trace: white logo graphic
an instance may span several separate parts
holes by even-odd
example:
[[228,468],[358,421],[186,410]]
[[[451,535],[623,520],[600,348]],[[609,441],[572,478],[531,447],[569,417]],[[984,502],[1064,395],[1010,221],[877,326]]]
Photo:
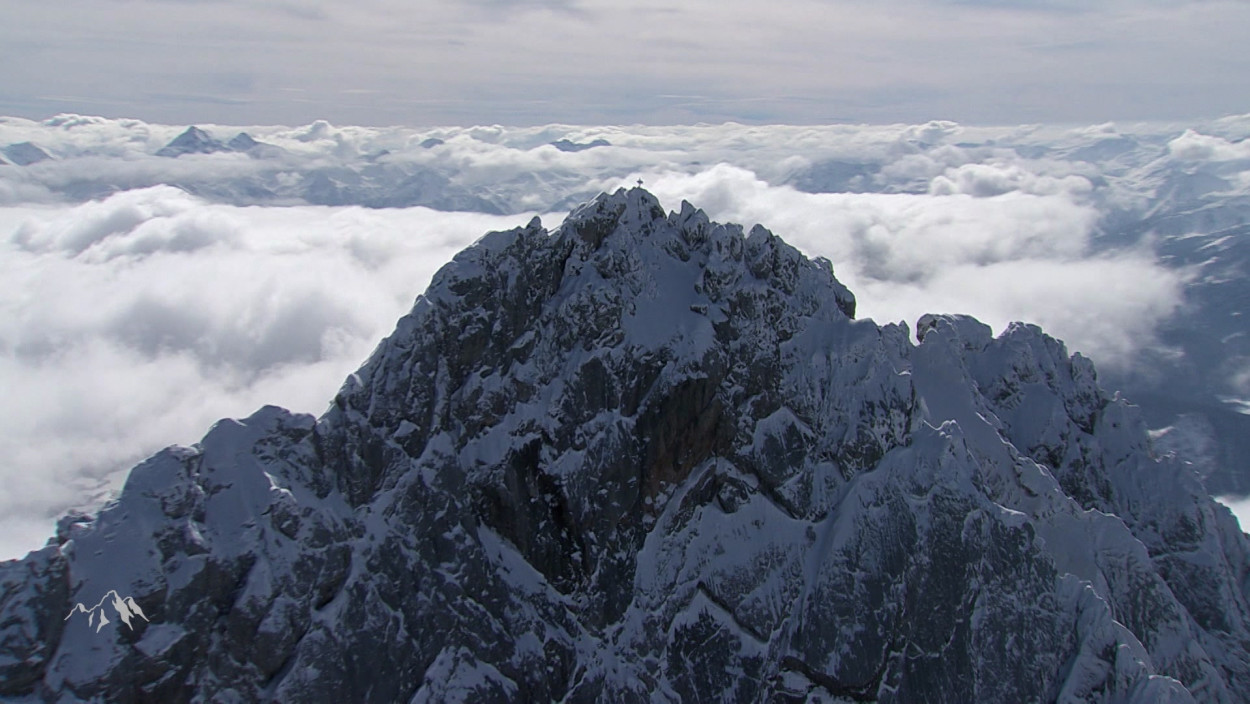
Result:
[[[79,602],[64,619],[67,620],[75,614],[81,612],[88,615],[88,625],[94,627],[97,633],[106,625],[112,622],[107,615],[107,606],[111,606],[120,620],[125,623],[128,628],[132,628],[131,619],[137,616],[149,621],[132,597],[123,598],[114,590],[109,590],[94,607],[89,609]],[[110,595],[112,600],[108,602]]]

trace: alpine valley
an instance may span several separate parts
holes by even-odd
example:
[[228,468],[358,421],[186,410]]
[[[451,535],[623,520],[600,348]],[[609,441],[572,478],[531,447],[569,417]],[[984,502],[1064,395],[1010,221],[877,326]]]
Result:
[[[132,470],[119,497],[95,514],[66,516],[47,547],[0,566],[0,696],[29,701],[713,702],[1246,702],[1250,692],[1250,541],[1227,510],[1210,498],[1193,466],[1155,451],[1137,407],[1100,389],[1093,364],[1032,325],[1013,324],[1000,335],[968,316],[924,316],[915,328],[855,320],[855,300],[823,259],[810,260],[765,229],[718,224],[689,203],[670,213],[639,187],[598,196],[550,231],[536,219],[523,228],[488,234],[450,262],[318,419],[267,406],[244,420],[221,420],[196,446],[167,448]],[[110,591],[131,599],[146,619],[96,632],[84,619],[66,619],[77,603],[94,604]]]

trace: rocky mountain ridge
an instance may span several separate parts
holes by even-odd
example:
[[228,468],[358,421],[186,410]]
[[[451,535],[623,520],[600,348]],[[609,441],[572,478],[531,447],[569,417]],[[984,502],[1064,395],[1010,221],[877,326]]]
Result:
[[[49,547],[0,566],[0,694],[35,699],[311,701],[1244,701],[1250,686],[1250,544],[1227,510],[1210,500],[1192,469],[1154,452],[1135,407],[1100,390],[1092,364],[1032,326],[1015,325],[999,336],[969,317],[925,316],[913,344],[907,327],[854,320],[855,300],[823,260],[808,260],[765,229],[716,224],[689,204],[669,214],[641,188],[598,197],[550,232],[539,223],[488,235],[453,259],[318,419],[268,406],[245,420],[219,422],[196,447],[168,449],[133,469],[120,498],[93,517],[67,516]],[[112,588],[132,595],[150,621],[98,634],[62,618],[74,601],[93,601]]]

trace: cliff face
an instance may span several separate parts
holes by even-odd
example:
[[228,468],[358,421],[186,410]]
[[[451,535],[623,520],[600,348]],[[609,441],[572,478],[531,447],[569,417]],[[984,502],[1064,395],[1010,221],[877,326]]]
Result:
[[[1034,327],[1017,324],[995,339],[987,326],[961,316],[925,316],[913,345],[906,327],[853,320],[854,300],[825,261],[810,261],[765,230],[715,224],[689,205],[667,216],[650,193],[637,189],[599,197],[550,233],[539,224],[486,236],[446,266],[319,420],[268,406],[243,421],[220,421],[196,447],[167,449],[133,470],[119,499],[94,517],[67,517],[48,548],[0,566],[0,694],[41,699],[363,701],[1245,701],[1250,688],[1250,546],[1233,519],[1178,462],[1154,456],[1134,407],[1099,390],[1092,365]],[[134,599],[149,621],[96,633],[63,615],[111,589]]]

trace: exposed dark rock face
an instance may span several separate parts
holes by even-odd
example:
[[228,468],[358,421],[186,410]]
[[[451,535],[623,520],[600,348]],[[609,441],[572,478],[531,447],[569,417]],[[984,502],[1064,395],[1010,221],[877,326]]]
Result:
[[[1133,407],[1100,391],[1092,365],[1034,327],[1016,325],[998,337],[968,317],[925,316],[914,345],[906,327],[853,320],[854,300],[823,260],[810,261],[767,231],[716,224],[689,205],[667,215],[649,193],[636,189],[597,198],[550,233],[539,223],[486,237],[455,258],[317,420],[268,406],[243,421],[222,421],[194,448],[170,448],[134,469],[119,500],[92,518],[72,517],[46,549],[0,566],[0,693],[40,699],[358,701],[1160,701],[1244,702],[1250,689],[1250,632],[1246,628],[1250,547],[1229,513],[1207,498],[1196,476],[1171,458],[1154,456]],[[111,590],[133,597],[150,621],[99,633],[61,620],[73,604]]]

